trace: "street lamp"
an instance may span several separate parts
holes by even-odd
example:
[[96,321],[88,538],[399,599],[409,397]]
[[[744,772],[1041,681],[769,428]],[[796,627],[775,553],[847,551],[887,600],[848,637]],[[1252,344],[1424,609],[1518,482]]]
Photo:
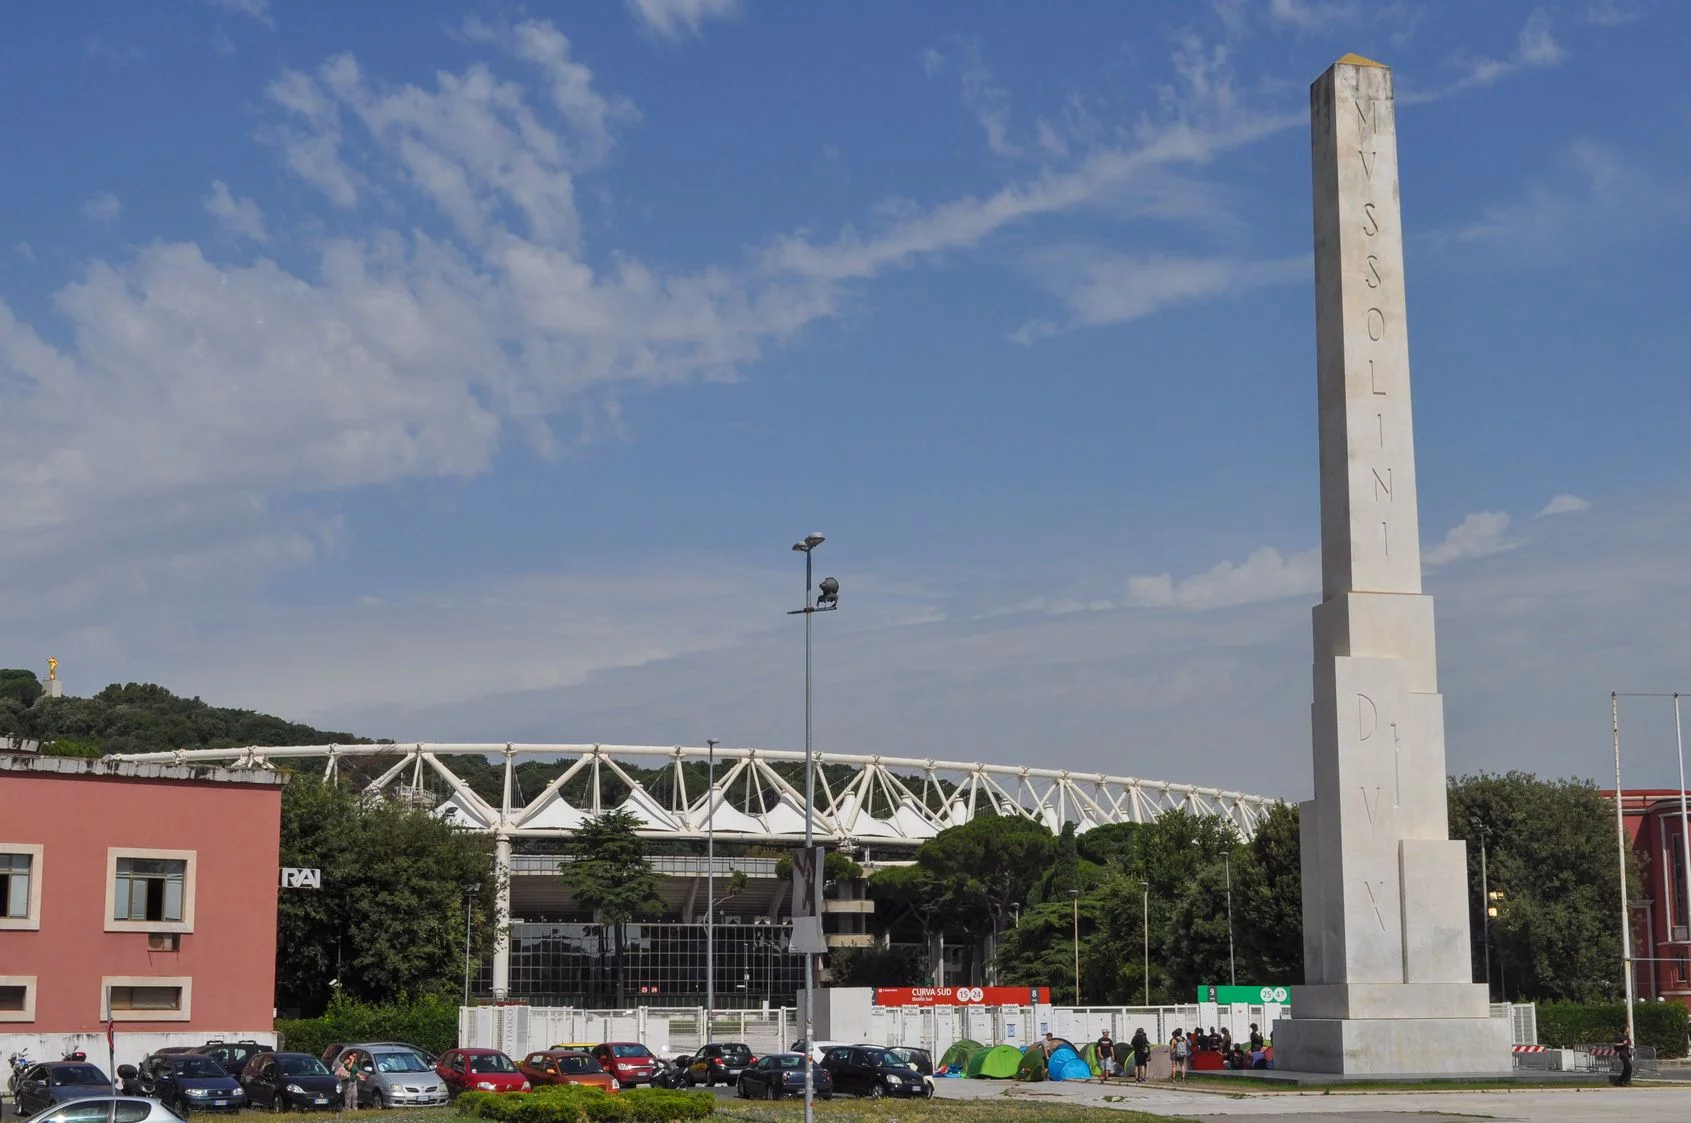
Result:
[[1230,867],[1230,852],[1224,850],[1224,870],[1226,885],[1227,915],[1228,923],[1229,955],[1230,985],[1237,986],[1236,975],[1236,969]]
[[466,901],[466,932],[463,995],[463,1004],[466,1008],[469,1004],[470,992],[471,966],[472,914],[474,896],[481,887],[479,883],[473,883],[467,888]]
[[1078,913],[1078,901],[1080,894],[1079,889],[1069,889],[1073,902],[1073,954],[1075,989],[1075,1004],[1078,1008],[1081,1004],[1081,988]]
[[[824,871],[815,867],[813,848],[814,770],[812,731],[812,615],[817,612],[837,610],[838,606],[839,582],[832,577],[824,578],[816,588],[815,604],[810,603],[813,590],[813,551],[826,540],[822,533],[811,533],[791,547],[805,556],[805,606],[787,614],[804,616],[805,832],[805,846],[812,882],[805,887],[814,900],[815,886],[820,884]],[[804,1123],[814,1123],[814,1084],[812,1056],[815,1042],[813,1021],[814,999],[814,955],[805,950],[804,1010],[803,1014],[806,1061],[804,1068]],[[815,922],[820,929],[820,908]]]
[[714,772],[714,749],[720,742],[716,739],[707,739],[708,760],[707,815],[707,914],[706,923],[707,949],[707,1012],[704,1036],[705,1041],[710,1040],[714,1018],[714,918],[716,902],[714,891],[714,817],[715,805]]
[[1491,905],[1491,897],[1489,889],[1487,865],[1487,830],[1484,824],[1473,818],[1471,822],[1480,837],[1480,850],[1482,885],[1482,940],[1488,997],[1491,1001],[1491,960],[1489,940],[1489,921],[1497,912]]
[[1141,880],[1143,899],[1143,927],[1144,949],[1143,971],[1144,985],[1144,1005],[1150,1007],[1149,948],[1148,904],[1149,895],[1148,880]]

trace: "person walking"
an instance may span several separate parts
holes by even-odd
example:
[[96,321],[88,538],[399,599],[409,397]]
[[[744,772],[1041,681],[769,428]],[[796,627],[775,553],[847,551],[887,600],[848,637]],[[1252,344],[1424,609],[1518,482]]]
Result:
[[354,1051],[349,1051],[342,1058],[335,1071],[336,1078],[341,1081],[342,1101],[343,1111],[358,1111],[358,1084],[365,1078],[358,1064],[358,1054]]
[[1172,1035],[1170,1042],[1171,1081],[1185,1082],[1191,1049],[1187,1035],[1178,1027]]
[[1230,1053],[1233,1047],[1233,1042],[1229,1026],[1223,1026],[1220,1032],[1220,1050],[1224,1055]]
[[1250,1051],[1253,1052],[1261,1051],[1264,1047],[1264,1037],[1256,1023],[1251,1023],[1250,1028],[1249,1043]]
[[1615,1052],[1621,1066],[1620,1071],[1613,1079],[1613,1083],[1617,1086],[1623,1087],[1631,1085],[1633,1070],[1633,1048],[1631,1039],[1623,1028],[1615,1043]]
[[1137,1083],[1145,1083],[1147,1079],[1148,1065],[1152,1049],[1150,1040],[1144,1028],[1139,1027],[1130,1042],[1135,1071],[1135,1079]]
[[1100,1083],[1115,1075],[1116,1061],[1116,1047],[1107,1028],[1102,1031],[1096,1043],[1095,1048],[1101,1075]]

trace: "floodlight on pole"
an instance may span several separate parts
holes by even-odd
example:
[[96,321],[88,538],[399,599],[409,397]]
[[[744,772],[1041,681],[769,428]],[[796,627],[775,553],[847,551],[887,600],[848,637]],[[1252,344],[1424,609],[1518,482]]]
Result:
[[710,1040],[714,1019],[714,936],[716,901],[714,890],[714,818],[716,807],[716,793],[714,785],[714,749],[720,742],[716,739],[707,739],[708,759],[707,817],[707,914],[706,918],[707,968],[707,1008],[704,1038]]

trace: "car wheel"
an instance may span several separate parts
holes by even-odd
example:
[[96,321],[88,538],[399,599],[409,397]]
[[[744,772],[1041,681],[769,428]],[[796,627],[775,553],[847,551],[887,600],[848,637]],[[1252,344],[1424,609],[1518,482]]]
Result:
[[778,1085],[772,1083],[766,1086],[766,1099],[773,1101],[780,1099],[780,1089]]
[[828,1101],[832,1099],[832,1092],[825,1092],[823,1093],[818,1093],[818,1098],[825,1101]]
[[745,1099],[750,1099],[750,1094],[743,1079],[736,1084],[736,1091],[738,1098]]
[[885,1093],[885,1086],[878,1081],[871,1085],[868,1094],[871,1099],[880,1099],[884,1097]]
[[388,1106],[385,1095],[379,1088],[371,1093],[370,1103],[373,1110],[385,1110]]

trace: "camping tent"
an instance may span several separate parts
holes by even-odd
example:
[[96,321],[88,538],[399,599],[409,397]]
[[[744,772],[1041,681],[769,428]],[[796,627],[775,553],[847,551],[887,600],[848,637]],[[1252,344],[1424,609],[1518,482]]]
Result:
[[[1048,1078],[1055,1081],[1070,1080],[1086,1080],[1093,1075],[1093,1069],[1070,1042],[1061,1041],[1052,1051],[1047,1062]],[[1036,1050],[1030,1049],[1030,1054]]]
[[1014,1077],[1023,1055],[1015,1046],[1000,1045],[984,1049],[970,1056],[965,1066],[965,1076],[983,1078],[1006,1079]]
[[960,1076],[964,1073],[965,1066],[972,1055],[985,1051],[986,1047],[979,1042],[966,1038],[953,1043],[944,1053],[936,1070],[936,1075],[940,1074]]
[[1101,1063],[1098,1058],[1096,1042],[1087,1042],[1080,1050],[1080,1056],[1088,1064],[1091,1075],[1095,1077],[1103,1075]]
[[1026,1049],[1022,1055],[1015,1076],[1016,1080],[1024,1082],[1039,1082],[1047,1079],[1047,1066],[1043,1048],[1035,1046]]

